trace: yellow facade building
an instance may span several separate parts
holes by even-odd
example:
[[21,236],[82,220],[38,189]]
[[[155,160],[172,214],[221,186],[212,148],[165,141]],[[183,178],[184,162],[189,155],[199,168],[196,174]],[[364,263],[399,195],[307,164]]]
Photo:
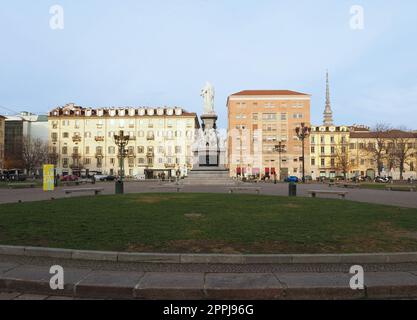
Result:
[[311,175],[314,180],[321,178],[328,178],[332,179],[338,176],[350,176],[349,157],[349,127],[345,126],[326,126],[313,126],[310,139],[311,165]]
[[194,141],[195,130],[199,128],[199,123],[196,114],[187,112],[181,108],[176,107],[170,108],[99,108],[95,109],[82,107],[71,104],[51,110],[48,116],[50,160],[56,164],[58,174],[74,174],[78,175],[96,172],[104,174],[119,175],[119,165],[118,150],[113,137],[122,129],[125,135],[129,135],[130,139],[127,149],[127,156],[124,164],[126,176],[135,176],[141,179],[162,176],[169,177],[177,174],[186,175],[193,165],[192,145]]

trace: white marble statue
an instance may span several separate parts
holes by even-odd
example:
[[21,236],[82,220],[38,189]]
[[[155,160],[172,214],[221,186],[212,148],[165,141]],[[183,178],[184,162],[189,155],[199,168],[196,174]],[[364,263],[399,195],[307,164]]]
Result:
[[201,91],[201,96],[203,97],[204,101],[204,114],[213,114],[215,113],[214,108],[214,101],[215,91],[213,86],[212,86],[208,81],[205,86]]

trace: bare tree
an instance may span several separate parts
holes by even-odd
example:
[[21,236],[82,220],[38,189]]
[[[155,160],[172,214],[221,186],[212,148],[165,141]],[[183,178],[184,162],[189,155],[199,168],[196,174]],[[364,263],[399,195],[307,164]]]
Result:
[[388,144],[387,133],[391,130],[390,125],[382,123],[378,123],[372,130],[373,135],[375,142],[373,143],[369,143],[365,146],[367,154],[373,159],[374,159],[377,165],[378,176],[381,176],[384,166],[384,161],[387,157],[387,142]]
[[400,129],[391,131],[392,138],[390,138],[390,142],[388,146],[388,151],[389,157],[394,166],[398,166],[400,173],[400,180],[404,179],[405,166],[410,164],[409,162],[414,158],[416,151],[416,146],[414,134],[408,130],[404,129]]
[[343,145],[337,147],[335,155],[336,155],[335,160],[335,169],[343,174],[345,182],[347,179],[347,175],[351,169],[351,165],[349,155],[347,144],[341,144]]
[[22,148],[22,155],[23,165],[26,170],[28,174],[33,173],[37,169],[41,168],[41,166],[47,162],[48,158],[48,146],[45,142],[40,139],[32,139],[26,135],[23,139]]

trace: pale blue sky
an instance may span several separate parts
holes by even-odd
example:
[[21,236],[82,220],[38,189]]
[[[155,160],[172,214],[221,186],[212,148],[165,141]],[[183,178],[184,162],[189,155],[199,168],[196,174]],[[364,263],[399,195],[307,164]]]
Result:
[[[246,89],[289,89],[312,94],[312,121],[321,124],[325,95],[325,71],[329,68],[335,121],[339,124],[361,123],[371,125],[381,121],[417,129],[417,17],[417,0],[388,1],[378,0],[297,0],[155,0],[151,1],[133,0],[3,0],[0,6],[0,104],[18,111],[22,109],[35,112],[45,112],[58,105],[73,102],[84,106],[163,105],[180,105],[189,110],[200,113],[202,102],[198,92],[208,79],[216,88],[216,107],[222,127],[226,126],[226,98],[232,93]],[[49,7],[55,4],[63,5],[66,24],[64,30],[51,30],[49,26]],[[362,5],[365,10],[365,30],[359,31],[350,29],[350,9],[351,5]]]

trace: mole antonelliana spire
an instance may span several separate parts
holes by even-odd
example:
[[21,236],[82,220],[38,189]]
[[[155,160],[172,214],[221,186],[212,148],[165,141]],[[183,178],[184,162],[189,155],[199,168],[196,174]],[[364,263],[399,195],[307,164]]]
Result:
[[330,95],[329,76],[328,70],[326,73],[326,103],[324,115],[324,120],[323,124],[327,126],[332,126],[333,124],[333,113],[331,108]]

